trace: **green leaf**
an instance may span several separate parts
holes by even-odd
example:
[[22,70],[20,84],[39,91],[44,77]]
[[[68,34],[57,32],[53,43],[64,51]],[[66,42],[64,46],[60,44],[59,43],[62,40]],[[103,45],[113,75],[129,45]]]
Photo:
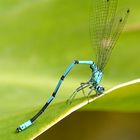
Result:
[[[89,67],[83,66],[76,66],[66,79],[54,101],[42,116],[37,120],[33,126],[19,134],[15,133],[15,129],[22,123],[32,117],[44,104],[53,91],[60,77],[67,67],[74,59],[85,60],[94,60],[94,51],[90,44],[89,30],[89,4],[86,0],[77,1],[73,0],[69,1],[63,0],[50,0],[52,1],[44,0],[1,0],[0,3],[0,111],[0,138],[4,140],[10,139],[11,140],[20,139],[27,140],[31,138],[50,127],[67,115],[80,107],[87,103],[87,99],[83,98],[77,99],[69,106],[65,102],[70,95],[79,84],[80,82],[87,81],[90,76],[90,71]],[[130,1],[126,4],[131,6],[132,11],[129,18],[126,30],[120,38],[108,64],[104,72],[104,77],[102,85],[107,89],[128,81],[139,78],[140,73],[139,68],[139,61],[140,57],[139,53],[140,49],[139,45],[140,41],[139,37],[140,33],[139,27],[140,23],[139,8],[139,1],[134,0],[137,2]],[[106,102],[111,96],[114,100],[114,96],[122,98],[122,92],[120,97],[117,93],[112,95],[112,91],[110,96],[108,95],[101,98],[103,100],[101,104],[98,104],[98,99],[95,103],[95,107],[86,109],[114,109],[109,107],[109,102]],[[131,101],[128,108],[122,105],[129,102],[121,102],[120,106],[117,107],[110,101],[115,110],[130,111],[139,111],[139,106],[134,108],[135,103],[133,98],[133,104],[131,107]],[[140,91],[138,87],[132,86],[135,93]],[[128,92],[125,87],[125,93],[128,93],[129,96],[123,97],[126,98],[130,96],[130,86]],[[119,3],[124,5],[124,0]],[[139,96],[135,100],[139,101]],[[134,93],[133,95],[134,99],[136,97]],[[134,25],[138,25],[134,28],[133,30]],[[108,106],[103,103],[108,103]],[[83,95],[79,95],[80,98]]]

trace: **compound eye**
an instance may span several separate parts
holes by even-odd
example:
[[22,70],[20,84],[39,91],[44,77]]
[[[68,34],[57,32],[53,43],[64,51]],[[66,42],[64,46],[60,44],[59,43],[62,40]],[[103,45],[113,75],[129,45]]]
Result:
[[104,91],[105,90],[104,87],[100,87],[100,85],[97,90],[98,92],[102,94]]

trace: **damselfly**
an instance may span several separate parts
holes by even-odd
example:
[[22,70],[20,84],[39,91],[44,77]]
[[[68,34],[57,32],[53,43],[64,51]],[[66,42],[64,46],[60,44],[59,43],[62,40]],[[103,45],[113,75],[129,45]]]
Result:
[[71,102],[77,93],[82,90],[82,92],[85,88],[89,87],[90,91],[89,91],[88,95],[90,95],[92,91],[96,91],[96,95],[102,94],[104,92],[104,88],[100,84],[102,77],[104,68],[108,61],[112,51],[118,39],[123,28],[130,11],[129,9],[126,10],[120,15],[117,14],[117,6],[118,0],[93,0],[92,8],[90,18],[90,33],[92,44],[94,48],[96,51],[96,63],[92,61],[80,61],[76,60],[72,62],[65,72],[61,77],[52,95],[38,113],[29,120],[24,123],[17,128],[17,132],[19,132],[23,130],[33,124],[33,123],[45,110],[55,97],[63,81],[73,67],[76,65],[82,64],[89,65],[92,72],[91,78],[87,81],[89,82],[81,83],[81,84],[74,92],[67,101]]

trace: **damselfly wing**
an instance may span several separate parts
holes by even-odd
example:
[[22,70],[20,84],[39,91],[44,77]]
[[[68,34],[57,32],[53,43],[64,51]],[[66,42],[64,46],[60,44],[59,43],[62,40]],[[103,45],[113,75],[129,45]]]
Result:
[[99,69],[102,70],[103,70],[105,66],[108,61],[112,51],[122,31],[130,11],[127,9],[121,12],[121,14],[118,14],[117,11],[118,0],[94,0],[94,2],[92,5],[91,11],[90,14],[90,35],[92,43],[93,46],[96,52],[96,63]]

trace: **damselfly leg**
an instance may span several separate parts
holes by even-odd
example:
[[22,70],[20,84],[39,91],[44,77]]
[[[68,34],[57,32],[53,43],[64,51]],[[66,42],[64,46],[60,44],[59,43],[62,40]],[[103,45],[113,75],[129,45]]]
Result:
[[79,87],[74,91],[68,99],[67,102],[69,104],[71,104],[73,100],[79,91],[83,91],[82,92],[85,98],[86,96],[84,90],[86,88],[90,86],[90,83],[88,82],[84,83],[81,83]]

